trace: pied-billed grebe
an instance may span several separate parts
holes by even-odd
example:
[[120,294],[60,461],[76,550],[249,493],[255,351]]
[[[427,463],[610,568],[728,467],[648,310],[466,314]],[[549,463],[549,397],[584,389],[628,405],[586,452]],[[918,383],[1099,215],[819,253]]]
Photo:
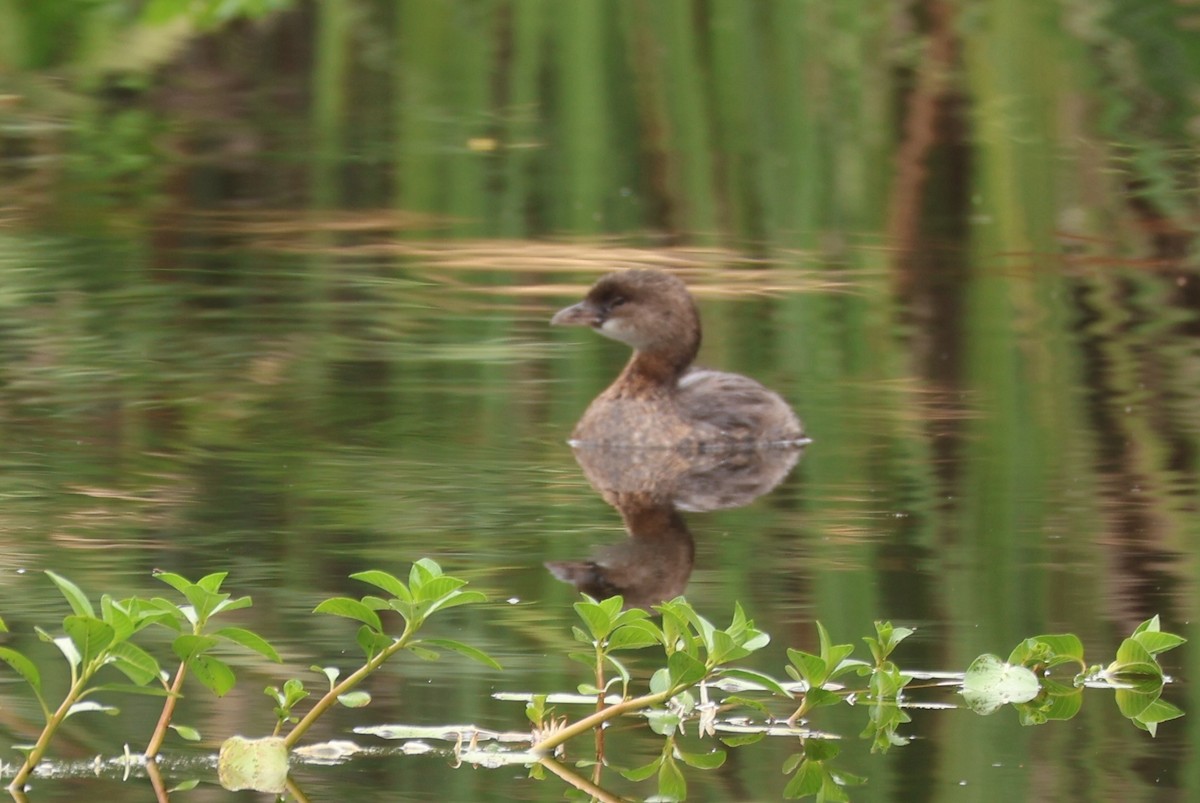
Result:
[[658,270],[629,270],[604,276],[595,283],[583,301],[558,312],[551,320],[551,324],[589,326],[599,333],[633,347],[634,355],[614,383],[592,402],[572,434],[573,443],[648,447],[716,448],[807,443],[801,423],[781,397],[755,381],[740,375],[692,367],[702,337],[698,309],[682,280]]

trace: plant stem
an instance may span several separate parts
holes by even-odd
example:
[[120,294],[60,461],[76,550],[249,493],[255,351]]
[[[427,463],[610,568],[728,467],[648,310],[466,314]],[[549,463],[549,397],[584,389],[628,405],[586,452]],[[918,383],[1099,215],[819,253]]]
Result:
[[532,753],[548,753],[572,738],[600,725],[609,720],[629,712],[661,703],[689,688],[694,684],[675,686],[665,691],[626,700],[605,708],[545,737],[530,748]]
[[[604,709],[605,688],[603,660],[603,652],[597,642],[596,652],[595,685],[597,689],[596,712],[598,713]],[[592,779],[594,783],[599,783],[604,760],[604,728],[596,728],[595,733],[595,763]]]
[[290,751],[300,738],[320,716],[337,702],[338,697],[352,689],[398,651],[405,648],[420,625],[419,621],[416,625],[406,621],[405,629],[399,638],[353,673],[331,688],[295,726],[284,739],[284,745]]
[[594,799],[607,803],[620,803],[621,799],[614,795],[605,791],[594,782],[589,781],[549,757],[542,757],[539,762],[560,778],[571,785],[589,795]]
[[173,715],[186,672],[186,662],[181,662],[170,689],[170,695],[166,699],[158,722],[144,753],[145,759],[154,759],[158,754],[165,739],[165,735]]
[[153,758],[148,758],[144,765],[149,779],[155,794],[155,798],[158,803],[169,803],[169,793],[156,762]]
[[57,729],[66,718],[71,708],[82,692],[91,676],[92,672],[85,671],[72,685],[67,695],[58,708],[49,718],[35,745],[25,756],[25,760],[17,774],[7,788],[10,793],[23,791],[31,774],[43,757]]

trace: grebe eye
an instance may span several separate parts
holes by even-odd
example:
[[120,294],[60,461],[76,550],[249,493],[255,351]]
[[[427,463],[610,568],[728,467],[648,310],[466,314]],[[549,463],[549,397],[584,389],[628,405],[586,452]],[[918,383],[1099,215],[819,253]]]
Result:
[[623,305],[626,303],[627,299],[621,296],[617,296],[610,301],[609,306],[609,310],[614,309]]

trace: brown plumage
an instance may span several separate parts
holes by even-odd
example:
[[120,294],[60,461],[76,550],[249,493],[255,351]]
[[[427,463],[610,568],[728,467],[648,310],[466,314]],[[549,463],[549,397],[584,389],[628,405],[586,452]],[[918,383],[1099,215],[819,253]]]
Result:
[[573,441],[584,444],[705,449],[799,444],[807,442],[801,422],[779,395],[746,376],[692,367],[701,339],[700,319],[694,302],[682,280],[658,270],[630,270],[606,275],[596,282],[583,301],[556,313],[551,324],[589,326],[601,334],[629,345],[635,351],[619,377],[591,403],[573,432]]

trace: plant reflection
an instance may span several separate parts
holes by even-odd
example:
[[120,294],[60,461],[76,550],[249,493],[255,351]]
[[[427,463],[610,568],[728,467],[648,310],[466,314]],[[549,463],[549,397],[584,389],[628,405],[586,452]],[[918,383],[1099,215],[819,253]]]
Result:
[[602,547],[588,560],[547,562],[546,567],[557,577],[597,600],[620,595],[629,607],[647,607],[683,594],[694,566],[694,539],[680,511],[703,512],[744,506],[776,487],[798,462],[804,447],[799,446],[693,452],[670,449],[640,449],[579,445],[574,448],[575,457],[591,485],[620,513],[628,536],[624,541]]

